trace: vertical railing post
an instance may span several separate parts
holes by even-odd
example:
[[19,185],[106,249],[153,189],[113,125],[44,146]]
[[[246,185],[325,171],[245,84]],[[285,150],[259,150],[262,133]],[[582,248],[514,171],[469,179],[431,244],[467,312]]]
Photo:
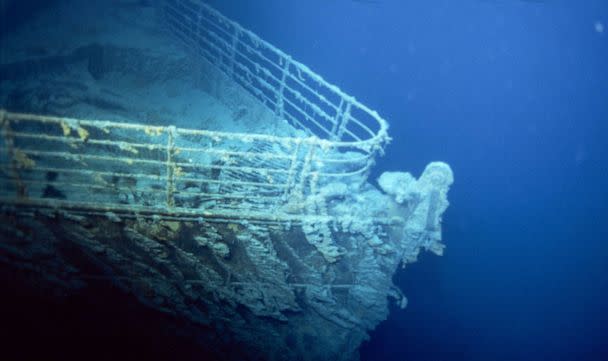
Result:
[[[204,39],[207,37],[205,33],[204,16],[204,12],[205,12],[203,8],[200,8],[198,13],[197,16],[197,34],[199,38],[200,39]],[[197,47],[202,47],[199,40],[197,43]],[[196,49],[199,50],[200,52],[200,49]]]
[[168,126],[167,131],[168,137],[166,151],[166,171],[167,175],[166,186],[166,202],[168,208],[173,208],[175,205],[174,193],[175,191],[175,163],[173,158],[175,151],[175,136],[176,130],[175,126]]
[[283,65],[280,84],[279,83],[279,88],[276,93],[276,99],[277,101],[276,106],[275,113],[279,119],[282,119],[284,114],[284,90],[286,86],[286,80],[289,73],[289,68],[291,64],[291,57],[280,57],[279,59],[283,62],[282,65]]
[[239,28],[234,27],[233,30],[231,48],[230,56],[229,73],[231,79],[234,79],[234,74],[236,58],[237,49],[240,32]]
[[365,169],[360,178],[358,183],[359,187],[365,186],[364,185],[369,177],[372,168],[375,163],[374,153],[371,153],[368,157],[367,161],[366,162]]
[[295,183],[296,175],[296,171],[298,166],[299,160],[298,161],[301,145],[301,139],[296,139],[295,148],[292,154],[290,161],[290,166],[288,172],[287,181],[286,179],[285,189],[283,197],[283,201],[287,202],[290,194],[292,193]]
[[300,173],[299,178],[299,182],[295,190],[298,195],[304,199],[306,182],[309,176],[311,171],[312,163],[317,145],[317,142],[307,142],[310,147],[304,159]]
[[332,125],[331,134],[333,138],[333,140],[338,140],[337,137],[337,132],[339,125],[340,122],[342,118],[343,112],[343,108],[345,100],[341,96],[339,105],[333,120]]
[[14,139],[12,130],[10,126],[10,122],[7,116],[6,111],[2,109],[0,112],[0,123],[3,132],[7,150],[7,155],[9,162],[9,168],[10,176],[13,180],[15,184],[17,198],[22,198],[26,196],[26,188],[22,181],[18,170],[19,166],[18,162],[15,158],[15,154]]
[[[306,190],[305,192],[306,183],[310,174],[311,166],[317,144],[316,142],[311,142],[304,139],[297,139],[297,144],[292,157],[285,191],[283,197],[283,204],[288,212],[292,212],[301,211],[305,204]],[[300,158],[302,143],[309,146],[303,159]]]
[[350,101],[347,101],[346,107],[339,120],[339,125],[336,132],[335,136],[335,140],[340,141],[341,141],[351,116],[350,116],[352,104]]

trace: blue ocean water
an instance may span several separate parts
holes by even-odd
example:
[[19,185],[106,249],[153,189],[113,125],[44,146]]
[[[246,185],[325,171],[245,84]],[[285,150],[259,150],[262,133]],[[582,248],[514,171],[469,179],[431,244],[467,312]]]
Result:
[[395,279],[411,301],[405,311],[393,310],[389,320],[378,327],[361,352],[362,360],[605,360],[607,355],[608,315],[608,66],[608,2],[601,0],[573,1],[466,0],[290,1],[212,1],[221,11],[238,20],[373,107],[390,121],[393,141],[376,166],[376,171],[408,169],[419,175],[427,161],[446,160],[455,172],[455,183],[449,194],[451,204],[444,218],[445,255],[441,258],[428,254],[398,274]]
[[[443,235],[447,248],[443,258],[427,253],[396,275],[394,280],[410,300],[407,309],[392,308],[389,319],[377,327],[361,350],[361,360],[605,360],[608,327],[608,107],[608,2],[601,0],[570,1],[476,0],[292,0],[213,0],[208,3],[291,55],[376,110],[391,123],[392,142],[375,166],[374,178],[384,171],[412,171],[417,177],[428,162],[439,160],[451,164],[456,180],[449,193],[450,207],[444,216]],[[141,348],[144,356],[151,357],[143,349],[154,343],[164,344],[162,358],[197,359],[195,346],[171,341],[154,315],[140,310],[133,300],[123,299],[127,316],[106,328],[127,329],[125,335],[143,331],[139,341],[123,340],[124,347]],[[27,1],[17,14],[25,18],[52,2]],[[34,324],[40,317],[57,311],[49,305],[22,317]],[[74,331],[92,334],[90,348],[107,331],[85,328]],[[91,322],[116,317],[108,310],[91,315]],[[20,21],[18,16],[2,20],[7,28]],[[45,337],[50,327],[33,335],[22,332],[29,337]],[[52,324],[67,321],[57,315]],[[101,302],[77,307],[101,306]],[[37,309],[35,304],[22,307]]]

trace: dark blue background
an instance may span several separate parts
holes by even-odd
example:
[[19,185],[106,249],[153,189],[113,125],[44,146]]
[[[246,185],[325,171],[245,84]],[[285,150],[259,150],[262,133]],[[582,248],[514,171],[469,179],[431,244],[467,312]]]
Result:
[[[448,248],[442,258],[428,254],[395,276],[395,281],[410,298],[407,310],[393,309],[389,319],[378,327],[361,350],[362,360],[604,360],[608,341],[608,32],[608,0],[373,0],[212,0],[213,5],[375,109],[390,121],[393,141],[375,171],[408,170],[418,175],[429,161],[444,160],[452,165],[457,179],[449,195],[451,203],[444,220],[444,238]],[[1,10],[0,30],[7,31],[51,1],[12,1],[17,10]],[[120,326],[111,325],[101,330],[87,328],[100,320],[91,320],[82,331],[94,342],[107,330],[133,327],[132,334],[141,333],[141,321],[155,318],[132,306]],[[185,344],[175,348],[149,321],[144,329],[153,330],[132,347],[143,353],[152,343],[166,347],[165,353],[181,358],[191,351]],[[32,324],[58,311],[53,309],[20,306],[31,311]],[[597,21],[605,26],[603,34],[594,29]],[[61,329],[48,328],[47,339]],[[31,336],[31,329],[23,325],[23,334]],[[96,308],[84,306],[85,314]],[[117,317],[101,314],[99,319]],[[75,310],[73,318],[83,318]]]
[[[237,1],[215,0],[213,5],[378,111],[391,122],[392,143],[376,168],[378,173],[385,170],[408,170],[418,175],[429,161],[442,160],[452,164],[456,181],[449,195],[451,205],[444,219],[445,257],[423,255],[419,261],[394,277],[411,301],[406,311],[393,309],[389,320],[379,326],[362,349],[362,360],[600,360],[608,348],[608,306],[606,295],[608,288],[608,81],[608,0],[559,1],[483,0],[384,0],[372,1],[326,0],[287,1],[283,0]],[[605,26],[603,34],[595,29],[597,21]]]

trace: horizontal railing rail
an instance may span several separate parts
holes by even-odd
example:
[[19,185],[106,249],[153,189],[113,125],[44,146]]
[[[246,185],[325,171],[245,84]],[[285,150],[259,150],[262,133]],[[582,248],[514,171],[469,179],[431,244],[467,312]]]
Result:
[[306,136],[286,137],[274,134],[249,134],[140,124],[136,122],[118,122],[18,113],[0,110],[0,203],[97,212],[152,214],[191,217],[197,216],[247,219],[294,220],[308,212],[307,217],[328,217],[316,212],[324,206],[310,206],[310,202],[319,202],[320,188],[332,182],[365,182],[370,168],[389,140],[386,121],[376,113],[283,52],[199,0],[157,0],[158,8],[170,33],[186,45],[201,62],[206,62],[271,111],[268,123],[286,121],[294,127],[303,130]]
[[160,214],[174,214],[264,219],[290,219],[306,211],[305,205],[309,197],[318,194],[318,185],[329,178],[359,175],[367,171],[368,158],[359,155],[360,168],[344,167],[350,160],[340,158],[340,153],[332,142],[315,137],[297,138],[258,134],[233,133],[184,129],[171,126],[153,126],[140,124],[17,113],[0,110],[0,202],[72,209],[104,210],[110,212],[156,212]]
[[159,0],[160,10],[169,30],[173,34],[197,54],[220,70],[268,107],[280,118],[305,131],[309,134],[333,141],[338,145],[364,149],[375,149],[382,148],[388,140],[388,123],[375,112],[321,77],[306,66],[235,22],[226,17],[200,0],[175,0],[169,1]]

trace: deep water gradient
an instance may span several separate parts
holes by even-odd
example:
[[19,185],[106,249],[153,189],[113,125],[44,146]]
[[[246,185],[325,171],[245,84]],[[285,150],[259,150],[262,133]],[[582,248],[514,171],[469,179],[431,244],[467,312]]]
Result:
[[449,195],[451,205],[444,218],[445,255],[441,259],[429,254],[395,276],[410,301],[406,312],[394,308],[389,320],[379,326],[362,349],[362,360],[605,360],[608,353],[608,280],[608,2],[601,0],[570,1],[468,0],[380,0],[373,2],[338,0],[289,1],[269,0],[261,2],[216,0],[213,5],[289,53],[375,109],[390,121],[393,140],[375,170],[409,170],[419,174],[428,161],[443,160],[453,166],[456,181]]
[[[449,195],[451,204],[444,219],[444,238],[448,248],[442,258],[424,253],[419,262],[398,273],[395,279],[409,299],[407,310],[393,309],[389,319],[378,327],[361,350],[362,360],[495,360],[606,360],[608,327],[608,159],[608,2],[604,0],[557,0],[535,1],[509,0],[397,0],[356,1],[350,0],[214,0],[209,3],[304,63],[378,111],[390,121],[393,141],[374,170],[408,170],[418,175],[429,161],[440,160],[450,163],[457,179]],[[194,341],[179,336],[180,324],[168,330],[164,319],[133,304],[105,284],[64,304],[39,306],[29,290],[2,290],[14,294],[3,307],[2,339],[18,350],[52,359],[75,358],[86,348],[89,359],[153,358],[200,359]],[[21,12],[3,22],[3,32],[49,1],[15,1]],[[56,348],[78,333],[81,337],[70,341],[72,349]],[[32,314],[13,314],[12,309],[32,309]],[[20,348],[16,341],[39,340]]]

